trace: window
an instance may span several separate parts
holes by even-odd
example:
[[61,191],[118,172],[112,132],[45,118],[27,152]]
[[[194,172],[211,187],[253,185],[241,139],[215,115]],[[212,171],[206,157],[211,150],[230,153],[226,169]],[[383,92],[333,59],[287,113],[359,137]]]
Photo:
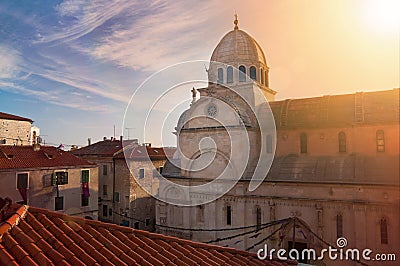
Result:
[[272,137],[271,135],[267,135],[266,140],[266,147],[267,153],[272,153]]
[[135,222],[134,224],[134,228],[137,229],[139,229],[139,222]]
[[84,194],[81,194],[81,206],[89,206],[89,196]]
[[125,196],[125,209],[129,209],[130,203],[130,197],[129,196]]
[[218,68],[218,78],[217,82],[218,84],[222,84],[223,82],[223,70],[222,68]]
[[339,143],[339,152],[346,152],[346,136],[344,132],[342,130],[341,133],[340,131],[338,135]]
[[377,151],[380,152],[384,152],[385,150],[384,132],[383,130],[382,130],[378,130],[376,133],[376,139]]
[[49,187],[53,185],[53,174],[47,174],[43,175],[43,187]]
[[163,166],[160,166],[159,169],[159,173],[162,174],[163,170]]
[[81,183],[88,183],[89,181],[89,170],[82,170],[81,175]]
[[0,144],[6,144],[6,139],[2,139],[1,141],[0,139]]
[[341,214],[337,214],[336,219],[336,224],[337,238],[339,238],[343,236],[343,219]]
[[232,223],[232,210],[231,206],[227,206],[226,209],[226,223],[227,225],[231,225]]
[[110,216],[112,216],[113,212],[112,208],[110,208],[108,209],[109,215]]
[[103,196],[107,196],[108,194],[108,186],[107,185],[103,185]]
[[240,67],[239,65],[239,82],[245,82],[246,80],[246,70],[245,66],[241,65]]
[[114,192],[114,202],[120,202],[120,193],[118,192]]
[[64,197],[62,196],[58,197],[55,197],[55,211],[62,210],[64,209]]
[[250,78],[254,80],[256,80],[256,68],[253,66],[251,66],[250,69]]
[[132,201],[132,207],[135,208],[136,208],[136,202],[137,196],[135,192],[132,196],[133,200]]
[[57,185],[61,185],[68,184],[68,172],[55,172],[54,176],[56,177],[53,180],[54,184]]
[[261,209],[262,208],[258,207],[256,209],[256,227],[258,231],[261,227]]
[[265,71],[264,72],[264,77],[265,85],[268,86],[269,85],[268,82],[267,74],[267,70]]
[[227,69],[227,83],[233,83],[233,67],[231,66],[230,65]]
[[28,173],[18,173],[17,176],[17,189],[27,189],[28,187]]
[[388,244],[388,235],[387,222],[385,218],[382,218],[380,222],[380,230],[381,240],[381,244]]
[[142,168],[140,169],[139,170],[139,178],[142,179],[145,177],[145,172],[143,168]]
[[260,83],[263,84],[264,84],[264,77],[263,70],[261,67],[260,72]]
[[103,175],[107,175],[108,173],[108,169],[107,165],[103,165]]
[[150,226],[150,219],[148,218],[145,219],[145,224],[146,226]]
[[199,205],[197,209],[197,220],[200,222],[204,222],[204,207],[203,205]]
[[305,133],[301,133],[300,138],[300,152],[303,153],[307,153],[307,135]]
[[102,214],[103,212],[103,217],[107,217],[108,215],[108,206],[107,205],[103,205],[103,209]]

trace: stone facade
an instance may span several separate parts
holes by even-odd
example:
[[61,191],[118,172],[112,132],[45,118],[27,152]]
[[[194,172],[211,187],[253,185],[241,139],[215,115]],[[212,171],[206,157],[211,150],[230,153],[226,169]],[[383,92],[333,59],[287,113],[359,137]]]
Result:
[[[199,206],[182,207],[157,201],[157,232],[252,251],[256,251],[266,244],[271,248],[288,250],[294,246],[299,251],[311,247],[318,251],[330,244],[335,248],[337,238],[344,237],[348,240],[347,248],[370,249],[375,253],[395,253],[399,259],[400,242],[399,219],[399,89],[392,90],[279,101],[273,101],[273,91],[266,87],[268,83],[255,77],[252,86],[246,82],[232,81],[230,85],[224,80],[216,82],[219,64],[213,70],[211,62],[209,76],[214,77],[207,88],[199,89],[201,96],[180,118],[177,126],[178,146],[183,153],[173,158],[188,169],[180,169],[167,162],[163,175],[170,181],[187,186],[207,183],[217,177],[225,169],[235,169],[242,159],[246,159],[247,167],[240,180],[227,194],[206,204],[198,205],[214,195],[207,193],[184,194],[166,182],[160,182],[160,196],[166,199],[180,199],[182,204],[191,204]],[[236,28],[223,37],[213,54],[212,59],[219,58],[223,63],[237,67],[243,65],[267,68],[264,55],[253,38],[243,37],[245,33]],[[197,171],[195,163],[185,164],[184,157],[195,160],[201,153],[198,148],[204,138],[214,139],[216,158],[205,168]],[[275,154],[270,170],[261,185],[254,191],[249,191],[250,179],[256,170],[256,163],[262,153],[273,154],[275,150]],[[225,129],[234,126],[243,126],[248,134],[248,144],[249,158],[242,158],[242,153],[232,153],[233,147],[242,145],[241,141],[230,141]],[[277,132],[261,126],[254,113],[261,114],[261,119],[269,119],[269,114],[274,117]],[[323,261],[303,260],[320,265],[357,265],[355,261],[330,261],[326,256]],[[227,89],[228,85],[241,93],[249,105],[244,104]],[[270,109],[263,104],[256,88],[270,101]],[[216,105],[212,113],[207,113],[211,103]],[[372,266],[380,263],[368,261]],[[397,265],[392,262],[384,262],[388,265]]]
[[[105,139],[104,140],[87,146],[77,150],[72,151],[75,155],[95,163],[98,165],[99,181],[99,220],[132,227],[149,231],[154,231],[155,219],[155,200],[136,182],[135,178],[139,180],[142,171],[143,178],[140,180],[149,186],[150,192],[154,192],[158,191],[158,181],[157,177],[158,173],[166,161],[166,157],[162,148],[152,148],[151,146],[139,145],[137,140],[127,140]],[[141,156],[147,150],[151,159],[147,159]],[[125,159],[127,150],[132,157],[126,161]],[[157,151],[159,156],[152,155],[152,151]],[[127,162],[127,161],[129,161],[129,168]]]
[[29,145],[30,143],[31,128],[32,120],[25,118],[19,118],[15,116],[6,114],[2,116],[5,113],[0,113],[0,144],[13,145]]

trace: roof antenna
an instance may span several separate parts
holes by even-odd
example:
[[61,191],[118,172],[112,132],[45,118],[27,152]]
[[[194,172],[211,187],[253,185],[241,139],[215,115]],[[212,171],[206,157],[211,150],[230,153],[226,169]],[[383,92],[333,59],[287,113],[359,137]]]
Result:
[[205,64],[204,65],[205,70],[208,74],[209,68],[208,70]]
[[235,18],[234,23],[235,27],[234,28],[235,30],[239,29],[238,26],[238,16],[236,12],[236,10],[234,16]]

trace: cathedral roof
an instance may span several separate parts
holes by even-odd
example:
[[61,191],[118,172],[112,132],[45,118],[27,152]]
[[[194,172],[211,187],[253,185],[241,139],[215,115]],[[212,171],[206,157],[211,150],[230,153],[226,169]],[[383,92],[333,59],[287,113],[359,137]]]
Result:
[[258,62],[262,63],[266,66],[266,59],[264,54],[259,44],[247,33],[241,30],[240,31],[236,25],[235,29],[227,33],[221,40],[214,50],[212,55],[211,60],[212,61],[224,63],[230,65],[237,65],[236,63],[240,62],[242,64],[248,63],[249,64],[253,64]]
[[399,89],[394,89],[390,90],[369,92],[359,92],[351,94],[337,95],[329,95],[325,96],[300,99],[288,99],[280,101],[274,101],[269,103],[274,116],[277,129],[337,127],[351,126],[355,124],[399,123]]

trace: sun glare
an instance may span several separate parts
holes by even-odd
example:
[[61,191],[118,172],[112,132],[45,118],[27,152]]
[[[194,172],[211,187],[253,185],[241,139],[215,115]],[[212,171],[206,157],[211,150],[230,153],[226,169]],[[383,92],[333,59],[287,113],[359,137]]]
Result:
[[365,5],[366,12],[364,14],[367,21],[374,29],[380,32],[384,33],[397,34],[398,36],[400,29],[400,0],[368,0],[370,1],[365,1],[361,2]]

